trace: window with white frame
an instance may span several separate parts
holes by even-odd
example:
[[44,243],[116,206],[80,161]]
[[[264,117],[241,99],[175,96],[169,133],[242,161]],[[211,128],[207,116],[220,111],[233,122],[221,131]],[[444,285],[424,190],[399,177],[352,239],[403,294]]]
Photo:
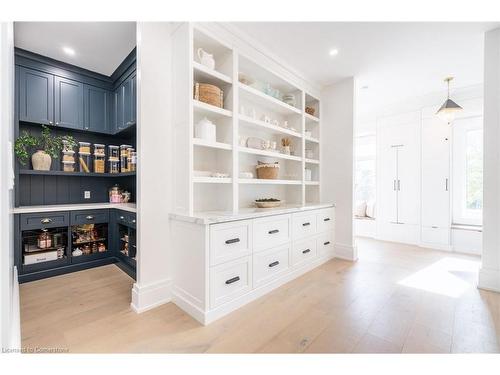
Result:
[[367,135],[365,136],[360,136],[355,138],[355,202],[374,202],[376,197],[376,139],[375,135]]
[[453,188],[452,192],[453,206],[453,220],[454,224],[482,225],[483,191],[483,121],[482,117],[474,117],[456,120],[452,125],[453,129],[453,157],[452,161],[453,171]]

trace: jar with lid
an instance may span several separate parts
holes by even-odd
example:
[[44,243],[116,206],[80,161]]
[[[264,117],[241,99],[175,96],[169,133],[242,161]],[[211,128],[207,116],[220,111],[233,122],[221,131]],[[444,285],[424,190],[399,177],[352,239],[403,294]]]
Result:
[[42,249],[46,249],[51,247],[52,245],[52,238],[50,234],[45,230],[43,230],[43,232],[38,236],[37,240],[37,244],[38,248]]
[[113,145],[108,145],[108,154],[110,162],[112,160],[120,161],[119,160],[119,146]]
[[114,186],[109,189],[109,202],[112,203],[122,203],[122,191],[119,185],[115,184]]
[[94,173],[105,173],[105,156],[103,155],[94,155]]
[[64,161],[64,160],[62,161],[63,167],[63,171],[66,172],[74,172],[75,168],[75,162],[73,161]]
[[103,144],[94,144],[94,156],[105,156],[105,145]]
[[92,144],[88,142],[79,142],[79,153],[86,153],[90,154],[91,150],[90,145]]
[[128,164],[128,160],[129,150],[133,147],[129,145],[121,145],[120,148],[120,170],[122,173],[130,171],[129,170]]
[[89,173],[91,172],[91,156],[90,152],[86,153],[87,152],[79,152],[78,156],[79,162],[79,168],[80,172]]
[[112,174],[117,174],[120,172],[119,165],[119,160],[115,160],[110,158],[109,160],[108,158],[109,168],[109,173]]
[[129,171],[131,172],[135,172],[137,167],[137,152],[133,150],[135,149],[130,149],[129,152]]

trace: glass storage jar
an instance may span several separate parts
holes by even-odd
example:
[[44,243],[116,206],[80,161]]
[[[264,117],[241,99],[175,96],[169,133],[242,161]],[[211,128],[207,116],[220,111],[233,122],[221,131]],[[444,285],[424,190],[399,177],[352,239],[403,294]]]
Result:
[[127,172],[129,172],[128,160],[129,150],[133,147],[130,145],[121,145],[120,148],[120,170],[122,173]]
[[105,173],[105,156],[103,155],[94,154],[94,173]]
[[69,151],[62,151],[63,156],[62,157],[62,161],[65,162],[74,162],[74,156],[75,152],[71,150]]
[[111,145],[109,145],[108,148],[108,154],[110,162],[112,160],[119,161],[119,146]]
[[112,203],[121,203],[122,201],[122,191],[118,184],[115,185],[109,189],[109,202]]
[[90,152],[88,153],[79,152],[79,167],[80,172],[90,173],[91,171],[91,156]]
[[90,147],[91,143],[87,142],[79,142],[79,153],[86,153],[90,154],[91,150]]
[[134,149],[130,149],[129,152],[129,171],[134,172],[136,171],[137,165],[137,152],[134,151]]
[[66,172],[74,172],[75,168],[75,162],[73,161],[64,161],[64,160],[62,161],[63,167],[63,171]]
[[115,160],[110,158],[109,160],[108,158],[109,166],[109,173],[114,174],[116,174],[120,172],[119,167],[119,160]]
[[105,156],[105,145],[103,144],[94,144],[94,156]]

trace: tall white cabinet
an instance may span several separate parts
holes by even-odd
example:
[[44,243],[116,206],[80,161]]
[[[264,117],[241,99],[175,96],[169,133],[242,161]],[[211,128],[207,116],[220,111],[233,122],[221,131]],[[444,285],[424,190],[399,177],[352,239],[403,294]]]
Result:
[[419,133],[420,121],[419,114],[411,114],[410,116],[389,118],[380,123],[378,130],[378,184],[377,195],[378,207],[377,228],[379,237],[391,241],[418,243],[419,239],[420,207],[420,163],[419,156],[420,138]]

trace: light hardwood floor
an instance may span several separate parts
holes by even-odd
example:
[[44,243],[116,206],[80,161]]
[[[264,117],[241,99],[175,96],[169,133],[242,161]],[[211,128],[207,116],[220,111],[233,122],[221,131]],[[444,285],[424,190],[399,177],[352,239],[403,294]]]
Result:
[[71,352],[184,352],[239,353],[256,352],[295,353],[402,353],[500,352],[500,294],[478,290],[475,286],[480,258],[464,256],[403,245],[358,239],[360,258],[356,263],[339,260],[333,260],[206,327],[202,326],[171,303],[138,315],[130,309],[130,291],[133,281],[117,267],[112,265],[21,285],[22,347],[38,347],[67,348]]

